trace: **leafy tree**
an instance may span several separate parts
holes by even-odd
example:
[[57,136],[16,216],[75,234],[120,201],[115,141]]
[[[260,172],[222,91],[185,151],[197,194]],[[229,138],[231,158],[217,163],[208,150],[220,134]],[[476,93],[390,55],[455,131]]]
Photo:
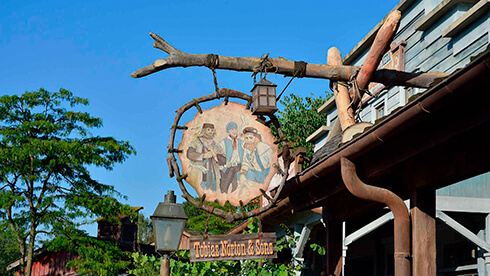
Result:
[[7,266],[11,263],[15,261],[20,257],[19,250],[19,245],[15,239],[14,234],[10,229],[6,220],[0,220],[0,253],[1,251],[0,258],[0,275],[14,275],[13,271],[7,271]]
[[[317,112],[318,108],[326,102],[333,94],[326,94],[326,97],[319,96],[315,98],[312,93],[304,98],[298,95],[290,94],[279,101],[284,107],[283,109],[278,111],[277,116],[281,124],[281,128],[288,142],[294,142],[294,149],[301,147],[307,147],[307,157],[313,157],[313,146],[309,143],[305,139],[320,127],[326,123],[327,118],[326,114],[321,114]],[[273,128],[273,132],[277,137],[277,131]]]
[[49,241],[44,244],[47,249],[55,251],[59,249],[64,249],[77,258],[67,262],[66,266],[76,268],[78,275],[94,275],[105,276],[118,275],[120,271],[125,270],[131,262],[129,253],[124,251],[118,247],[115,241],[107,240],[102,240],[89,236],[83,231],[76,229],[71,229],[70,231]]
[[150,219],[145,217],[142,213],[138,213],[137,224],[138,228],[137,239],[138,244],[149,244],[153,242],[154,241],[153,232],[153,228],[152,223]]
[[132,255],[132,260],[134,269],[129,270],[128,272],[134,275],[141,276],[139,275],[150,276],[157,276],[161,274],[159,273],[160,267],[161,259],[158,259],[154,256],[149,256],[135,251]]
[[[203,232],[206,230],[206,223],[208,219],[208,214],[200,209],[194,206],[186,200],[183,204],[184,210],[188,218],[185,228],[188,229]],[[239,223],[236,222],[232,223],[228,223],[223,219],[212,214],[209,218],[208,228],[208,232],[212,234],[223,234],[234,227]],[[219,208],[231,212],[235,212],[237,208],[233,206],[227,202],[224,207],[218,204],[220,203],[207,203],[217,208]]]
[[[109,218],[122,213],[130,215],[131,209],[116,200],[121,196],[112,186],[98,182],[91,177],[88,167],[101,167],[109,170],[135,152],[128,142],[117,140],[111,137],[92,136],[89,129],[102,127],[102,120],[85,112],[67,110],[66,106],[73,108],[78,105],[87,106],[89,100],[74,96],[72,92],[61,88],[58,92],[50,92],[42,88],[37,91],[25,93],[21,95],[5,95],[0,98],[0,216],[5,217],[19,246],[21,266],[27,275],[31,274],[34,251],[38,244],[37,239],[41,232],[45,238],[66,237],[76,240],[84,236],[84,232],[76,231],[81,224],[90,223],[99,216]],[[77,237],[73,237],[75,231]]]

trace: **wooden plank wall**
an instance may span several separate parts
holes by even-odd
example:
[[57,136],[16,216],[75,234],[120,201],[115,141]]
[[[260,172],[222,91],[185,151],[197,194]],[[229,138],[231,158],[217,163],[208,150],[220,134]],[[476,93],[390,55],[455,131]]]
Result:
[[[443,0],[418,0],[402,14],[399,30],[394,39],[395,44],[403,40],[407,41],[406,47],[405,70],[410,72],[427,71],[441,71],[451,73],[469,63],[471,57],[485,50],[489,43],[490,16],[488,13],[468,26],[465,30],[454,37],[443,37],[442,32],[470,9],[472,4],[457,2],[450,10],[437,20],[434,24],[424,31],[417,31],[414,26],[432,11]],[[398,107],[405,105],[407,101],[404,87],[395,87],[384,91],[378,96],[370,101],[362,110],[360,114],[362,121],[375,122],[375,107],[384,103],[386,115],[390,113]],[[367,50],[358,56],[351,65],[363,65]],[[335,108],[328,112],[328,126],[331,119],[337,116]],[[418,94],[425,89],[415,89]]]

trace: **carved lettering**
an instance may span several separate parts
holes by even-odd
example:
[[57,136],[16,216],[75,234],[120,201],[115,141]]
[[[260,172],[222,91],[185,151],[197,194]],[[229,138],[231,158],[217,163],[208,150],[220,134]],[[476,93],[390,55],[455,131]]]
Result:
[[254,254],[253,242],[250,240],[248,242],[248,255],[253,256]]
[[194,242],[194,248],[196,252],[196,258],[200,258],[199,251],[199,247],[200,243],[198,242]]
[[[212,236],[205,238],[191,237],[190,243],[191,247],[191,261],[213,261],[228,260],[247,259],[270,258],[276,257],[277,255],[274,249],[275,247],[275,234],[269,233],[268,235],[255,238],[250,234],[246,234],[249,236],[241,235],[221,236],[212,238]],[[244,236],[244,238],[239,239]]]
[[221,257],[223,257],[227,256],[227,250],[226,246],[228,242],[226,241],[221,241],[221,246],[222,250],[221,253]]

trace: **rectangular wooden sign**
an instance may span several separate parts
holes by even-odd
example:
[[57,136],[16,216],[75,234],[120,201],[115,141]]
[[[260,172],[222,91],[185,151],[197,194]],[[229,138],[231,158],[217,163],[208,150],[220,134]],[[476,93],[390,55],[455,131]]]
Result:
[[261,234],[218,235],[209,235],[207,238],[203,236],[190,236],[190,262],[213,261],[238,260],[277,258],[276,239],[276,233],[263,233]]

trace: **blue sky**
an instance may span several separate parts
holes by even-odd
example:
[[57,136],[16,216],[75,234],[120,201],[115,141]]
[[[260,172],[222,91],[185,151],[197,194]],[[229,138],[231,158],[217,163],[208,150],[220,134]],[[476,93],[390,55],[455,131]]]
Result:
[[[163,52],[153,48],[149,32],[157,33],[178,49],[191,53],[205,54],[212,53],[230,56],[259,56],[263,54],[311,63],[325,63],[327,50],[334,45],[344,55],[396,5],[398,1],[271,1],[99,1],[21,1],[1,0],[0,5],[0,94],[17,94],[44,88],[54,91],[62,87],[90,100],[90,106],[85,109],[95,116],[103,118],[104,127],[93,131],[96,135],[113,136],[121,140],[129,140],[139,153],[118,166],[113,171],[93,170],[93,176],[100,181],[115,186],[117,190],[128,197],[127,203],[134,206],[143,206],[145,216],[151,215],[167,189],[175,190],[181,203],[181,193],[175,179],[169,179],[165,158],[170,129],[177,108],[191,99],[214,92],[212,75],[209,69],[196,67],[170,69],[139,79],[130,78],[130,73],[167,55]],[[218,70],[218,86],[249,92],[253,84],[250,74]],[[323,95],[328,89],[328,80],[300,79],[292,82],[287,92],[306,96],[310,94]],[[267,78],[277,84],[281,91],[288,80],[280,76],[270,76]],[[90,234],[96,235],[95,227],[89,227]]]

